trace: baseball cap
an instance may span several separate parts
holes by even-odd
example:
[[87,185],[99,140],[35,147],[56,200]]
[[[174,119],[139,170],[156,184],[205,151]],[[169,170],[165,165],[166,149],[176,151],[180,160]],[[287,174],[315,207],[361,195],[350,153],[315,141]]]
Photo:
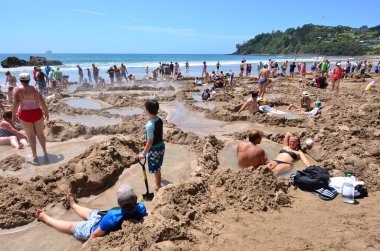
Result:
[[136,204],[137,200],[137,197],[135,193],[133,188],[128,184],[123,184],[125,185],[120,186],[117,192],[117,200],[120,207],[121,207],[132,204]]
[[30,79],[30,75],[27,73],[20,73],[19,76],[19,80],[22,81],[29,81]]
[[322,101],[318,100],[314,102],[316,105],[321,106],[321,102]]

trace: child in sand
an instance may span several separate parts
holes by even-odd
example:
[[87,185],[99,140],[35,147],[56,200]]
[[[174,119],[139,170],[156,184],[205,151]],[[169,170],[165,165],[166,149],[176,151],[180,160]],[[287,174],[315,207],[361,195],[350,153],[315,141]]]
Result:
[[145,110],[149,117],[149,119],[146,125],[146,136],[147,142],[142,153],[140,154],[139,158],[142,159],[146,158],[148,163],[149,171],[150,173],[154,173],[155,177],[156,189],[157,191],[161,186],[161,167],[163,162],[165,151],[165,145],[163,139],[163,123],[162,119],[158,116],[159,104],[155,99],[150,100],[146,100],[145,105]]
[[73,234],[75,238],[82,241],[86,241],[89,239],[103,236],[112,231],[118,230],[124,220],[134,220],[141,221],[147,214],[145,205],[141,203],[137,203],[137,197],[132,187],[128,184],[124,184],[117,190],[117,199],[119,208],[113,208],[107,211],[93,210],[76,204],[72,194],[68,193],[66,197],[70,205],[70,208],[75,211],[78,215],[84,219],[84,221],[67,221],[54,219],[49,216],[41,209],[37,209],[35,213],[35,217],[46,224],[64,233]]

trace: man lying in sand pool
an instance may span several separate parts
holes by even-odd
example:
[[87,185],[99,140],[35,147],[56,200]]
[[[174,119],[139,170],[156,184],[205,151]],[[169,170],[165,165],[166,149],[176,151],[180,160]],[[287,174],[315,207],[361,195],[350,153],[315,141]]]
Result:
[[261,143],[262,137],[262,133],[258,131],[252,131],[252,132],[248,134],[248,140],[250,141],[243,141],[239,142],[237,149],[238,165],[243,168],[246,168],[252,166],[256,168],[267,163],[267,157],[265,151],[257,145]]
[[275,175],[277,175],[283,172],[288,171],[291,169],[293,162],[299,159],[301,159],[305,164],[310,162],[307,162],[307,159],[303,152],[299,150],[300,139],[296,136],[294,136],[290,133],[288,132],[285,136],[283,146],[279,153],[274,160],[270,161],[267,165],[273,171]]
[[54,219],[49,216],[41,209],[37,209],[35,213],[35,217],[46,224],[64,233],[73,234],[75,238],[82,241],[86,241],[91,238],[101,237],[112,231],[118,230],[124,220],[134,220],[141,221],[147,214],[145,205],[141,203],[137,203],[137,197],[132,187],[128,184],[124,184],[117,190],[117,199],[119,208],[113,208],[107,211],[92,210],[88,208],[76,204],[72,194],[67,194],[67,199],[70,204],[70,208],[74,210],[84,221],[67,221]]
[[238,112],[239,115],[243,110],[249,110],[250,115],[251,114],[254,114],[258,112],[260,112],[257,100],[258,96],[258,92],[257,91],[253,91],[251,95],[251,98],[248,100],[243,104]]

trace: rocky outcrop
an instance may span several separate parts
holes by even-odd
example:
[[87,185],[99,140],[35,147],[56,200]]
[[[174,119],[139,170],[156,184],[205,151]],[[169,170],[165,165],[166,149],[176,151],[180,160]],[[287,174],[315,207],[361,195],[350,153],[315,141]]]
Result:
[[10,68],[24,66],[28,66],[30,65],[28,61],[19,59],[20,58],[14,57],[7,57],[5,60],[1,61],[1,66],[4,68]]
[[44,57],[38,57],[30,56],[30,57],[29,61],[23,60],[16,57],[7,57],[5,60],[1,61],[1,66],[4,68],[11,68],[25,66],[36,66],[55,65],[62,65],[62,62],[57,60],[48,60]]
[[43,65],[62,65],[62,62],[57,60],[48,60],[44,57],[38,57],[30,56],[29,62],[34,66]]

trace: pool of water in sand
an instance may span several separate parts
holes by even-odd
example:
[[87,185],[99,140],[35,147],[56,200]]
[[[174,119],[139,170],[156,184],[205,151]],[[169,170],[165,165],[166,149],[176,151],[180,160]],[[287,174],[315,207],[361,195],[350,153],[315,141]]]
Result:
[[127,116],[140,115],[144,113],[144,110],[140,108],[130,107],[126,107],[124,108],[116,108],[105,110],[108,112],[115,115],[115,114],[123,116]]
[[39,144],[37,142],[37,152],[39,161],[41,164],[40,166],[36,166],[31,163],[31,150],[29,146],[24,149],[16,149],[9,146],[0,146],[0,159],[3,159],[13,154],[17,154],[25,158],[26,160],[25,168],[21,169],[17,171],[4,171],[0,170],[0,177],[5,175],[17,177],[23,180],[28,180],[39,175],[44,176],[49,174],[53,171],[57,169],[61,165],[67,163],[68,161],[82,153],[86,150],[92,145],[100,142],[110,137],[108,136],[95,136],[89,139],[79,138],[70,140],[63,142],[47,142],[47,147],[50,164],[46,165],[43,164],[44,162],[42,150]]
[[99,100],[90,99],[86,98],[69,98],[61,100],[70,106],[75,108],[90,109],[95,110],[99,110],[112,107],[111,106],[111,105]]
[[[0,242],[2,245],[2,250],[49,250],[53,251],[72,250],[80,250],[82,243],[76,240],[70,235],[59,232],[41,223],[34,222],[26,226],[9,230],[0,230]],[[141,200],[142,194],[146,192],[142,174],[141,166],[137,164],[125,170],[119,178],[115,185],[99,195],[86,198],[79,199],[81,205],[92,208],[103,209],[108,209],[116,206],[116,191],[121,184],[130,183],[134,188],[139,200]],[[189,146],[185,146],[167,143],[165,157],[162,168],[162,178],[165,185],[190,178],[191,173],[191,161],[196,157]],[[59,206],[49,211],[54,217],[64,220],[80,221],[81,219],[70,210],[66,211]],[[153,175],[148,174],[148,180],[151,189],[155,178]],[[151,205],[148,201],[146,204],[149,213]]]
[[240,132],[244,132],[248,130],[260,130],[265,133],[269,133],[273,134],[277,133],[296,132],[303,130],[299,128],[287,127],[273,127],[249,122],[245,121],[241,121],[225,122],[206,118],[203,113],[193,112],[189,110],[180,102],[176,100],[176,101],[160,104],[160,109],[168,113],[167,120],[177,126],[185,132],[192,132],[198,135],[203,136],[211,135],[220,136],[226,134],[230,134]]
[[216,107],[215,104],[208,102],[196,102],[194,105],[200,108],[208,110],[212,110]]
[[74,116],[66,115],[60,114],[62,115],[53,115],[49,118],[52,120],[58,120],[60,119],[66,122],[73,124],[79,124],[91,127],[96,127],[112,125],[116,125],[122,123],[122,119],[120,118],[109,118],[101,116],[95,115],[78,115]]
[[[219,167],[221,169],[238,169],[240,168],[238,164],[237,155],[237,146],[240,141],[236,141],[228,144],[218,153]],[[283,145],[263,138],[261,144],[257,145],[266,151],[267,157],[269,161],[275,159],[281,149],[282,149]],[[279,175],[282,176],[287,177],[291,174],[299,170],[302,170],[306,168],[304,164],[301,160],[298,160],[293,163],[292,169]],[[308,157],[312,162],[313,164],[313,160],[309,157]]]

